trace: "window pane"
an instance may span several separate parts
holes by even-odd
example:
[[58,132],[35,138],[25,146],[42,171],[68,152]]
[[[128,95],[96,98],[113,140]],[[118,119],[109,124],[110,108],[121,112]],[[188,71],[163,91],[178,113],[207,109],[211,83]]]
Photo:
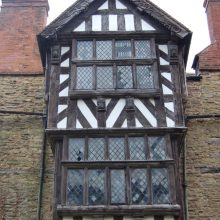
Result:
[[151,159],[154,160],[165,160],[166,158],[166,142],[165,137],[149,137],[150,154]]
[[88,192],[88,199],[89,205],[103,205],[104,203],[104,185],[105,181],[104,174],[104,170],[89,170],[89,175]]
[[135,52],[136,58],[140,58],[138,59],[145,58],[150,58],[151,56],[151,50],[150,41],[142,40],[138,41],[135,41]]
[[78,41],[77,44],[77,58],[81,60],[87,60],[92,59],[93,55],[93,42],[91,41]]
[[145,151],[144,137],[130,137],[128,140],[129,144],[130,158],[132,160],[146,160]]
[[97,88],[100,89],[109,89],[113,88],[113,68],[109,66],[105,66],[100,67],[97,67]]
[[130,66],[118,66],[117,69],[117,78],[118,88],[133,88],[132,70],[132,67]]
[[67,177],[67,205],[82,205],[83,203],[83,188],[84,176],[84,172],[82,169],[78,169],[74,170],[70,169],[72,170],[68,170]]
[[145,88],[154,88],[153,75],[152,70],[152,66],[140,65],[138,66],[137,67],[137,82],[138,88],[144,89]]
[[112,160],[125,160],[124,142],[124,138],[109,138],[109,159]]
[[164,169],[158,169],[154,168],[156,169],[152,169],[152,181],[153,199],[153,203],[156,204],[166,204],[170,203],[169,190],[168,178],[168,174],[167,169],[163,168]]
[[96,44],[96,53],[97,59],[101,60],[112,59],[112,41],[97,41]]
[[93,70],[92,66],[88,66],[90,67],[77,67],[77,80],[76,89],[93,89]]
[[125,175],[124,170],[111,170],[111,203],[125,203]]
[[145,169],[136,169],[132,171],[131,176],[131,182],[132,200],[132,204],[147,204],[148,200],[148,199],[147,177],[146,172],[148,171]]
[[116,57],[119,58],[130,58],[132,57],[131,42],[130,40],[126,40],[122,41],[116,41]]
[[94,161],[101,160],[99,161],[105,160],[105,139],[103,138],[89,138],[89,155],[88,159],[92,161]]
[[69,160],[74,161],[80,161],[84,160],[84,152],[85,140],[82,138],[75,138],[73,139],[69,139]]

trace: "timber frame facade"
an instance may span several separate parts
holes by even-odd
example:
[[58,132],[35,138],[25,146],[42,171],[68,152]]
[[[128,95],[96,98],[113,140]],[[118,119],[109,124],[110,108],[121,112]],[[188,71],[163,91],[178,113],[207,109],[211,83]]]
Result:
[[185,69],[191,37],[191,32],[185,27],[156,6],[148,0],[79,0],[64,12],[38,36],[38,40],[43,64],[46,68],[46,90],[48,109],[48,122],[46,131],[52,145],[55,159],[54,220],[77,219],[115,219],[180,220],[184,219],[184,199],[180,163],[180,154],[183,147],[186,130],[183,111],[183,102],[186,94],[185,79]]

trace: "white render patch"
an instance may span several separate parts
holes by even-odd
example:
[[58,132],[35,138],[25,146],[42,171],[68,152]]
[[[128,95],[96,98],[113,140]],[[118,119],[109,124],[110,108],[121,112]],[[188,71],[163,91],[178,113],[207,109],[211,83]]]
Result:
[[61,55],[62,55],[69,51],[70,49],[70,47],[61,47]]
[[106,127],[113,127],[113,126],[121,113],[123,110],[126,104],[126,103],[125,99],[120,99],[117,103],[115,107],[114,108],[106,121]]
[[106,108],[108,106],[111,100],[112,99],[108,99],[104,100],[106,101]]
[[67,109],[68,105],[58,105],[58,114]]
[[174,103],[172,102],[167,102],[166,104],[165,102],[165,107],[172,112],[174,112]]
[[174,220],[174,217],[172,216],[166,216],[165,215],[164,220]]
[[128,127],[127,123],[127,119],[126,118],[122,125],[122,128],[127,128]]
[[160,58],[160,65],[169,65],[169,62],[164,59],[161,57]]
[[69,88],[68,87],[64,89],[59,93],[59,97],[67,97],[68,96]]
[[108,1],[105,2],[105,3],[98,8],[98,10],[108,10]]
[[79,129],[83,128],[83,127],[79,121],[80,120],[76,120],[76,128]]
[[69,74],[61,74],[60,77],[60,84],[61,84],[69,78]]
[[61,63],[61,67],[69,67],[70,64],[69,63],[70,59],[69,61],[69,58],[67,59]]
[[167,117],[166,116],[167,127],[175,127],[175,122],[171,119]]
[[64,118],[64,119],[57,123],[57,128],[64,129],[66,129],[67,125],[67,117]]
[[139,127],[143,127],[143,126],[137,118],[135,118],[135,121],[136,127],[141,128]]
[[159,49],[164,52],[164,53],[168,55],[168,45],[159,45]]
[[136,106],[144,116],[149,122],[153,127],[157,127],[157,121],[156,119],[147,108],[139,99],[135,99],[134,102],[134,103]]
[[81,32],[85,31],[85,21],[81,23],[78,27],[73,30],[73,31],[77,32]]
[[134,15],[130,14],[126,15],[124,15],[125,17],[125,30],[128,31],[134,31],[135,30],[134,21]]
[[166,95],[173,95],[173,91],[166,86],[164,85],[162,85],[163,94]]
[[88,121],[92,128],[96,128],[98,127],[96,118],[94,116],[91,111],[88,107],[83,100],[78,100],[77,103],[77,105],[79,109],[84,116],[87,120]]
[[97,106],[97,99],[92,99],[93,103]]
[[149,100],[151,103],[152,104],[155,106],[156,106],[155,100],[153,99],[149,99]]
[[153,27],[148,23],[142,19],[141,22],[142,30],[145,31],[155,31],[155,28]]
[[118,29],[117,15],[109,15],[109,31],[117,31]]
[[92,18],[92,31],[101,31],[102,29],[102,20],[101,15],[93,15]]
[[162,72],[161,75],[165,78],[171,82],[172,82],[171,73],[167,72]]
[[116,9],[127,9],[127,7],[122,3],[118,0],[116,0]]

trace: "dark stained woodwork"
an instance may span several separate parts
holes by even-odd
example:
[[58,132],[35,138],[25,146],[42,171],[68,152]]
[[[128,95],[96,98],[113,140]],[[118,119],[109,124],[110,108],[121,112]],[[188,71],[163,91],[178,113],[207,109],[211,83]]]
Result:
[[67,128],[76,128],[76,124],[77,110],[77,100],[68,100],[68,108],[67,113],[68,117],[67,120]]

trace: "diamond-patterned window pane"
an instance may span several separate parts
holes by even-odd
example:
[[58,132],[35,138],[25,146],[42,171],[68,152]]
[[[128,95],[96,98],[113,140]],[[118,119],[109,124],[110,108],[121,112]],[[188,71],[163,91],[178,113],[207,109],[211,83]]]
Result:
[[137,65],[137,82],[138,88],[142,89],[149,88],[154,88],[153,74],[152,70],[152,66],[142,65]]
[[168,174],[167,169],[163,168],[159,168],[159,169],[154,168],[153,170],[152,168],[152,181],[153,199],[153,203],[156,204],[169,204],[170,202],[169,189]]
[[77,44],[77,58],[81,60],[88,60],[92,59],[93,55],[93,42],[91,41],[78,41]]
[[117,80],[118,88],[122,88],[120,89],[127,88],[133,88],[132,70],[132,67],[130,66],[118,66],[117,69]]
[[74,169],[76,170],[70,169],[67,174],[67,205],[83,205],[83,193],[84,175],[84,171],[81,169]]
[[88,185],[88,199],[89,205],[103,205],[104,203],[104,195],[105,187],[104,189],[105,181],[105,177],[104,170],[89,170]]
[[129,145],[130,159],[133,160],[146,160],[145,151],[144,137],[129,137],[128,141]]
[[85,139],[81,138],[72,138],[74,139],[69,139],[69,160],[72,161],[83,161],[84,159],[84,151],[85,143]]
[[98,60],[103,60],[112,59],[112,41],[97,41],[96,44],[96,55]]
[[148,189],[147,176],[146,174],[147,170],[145,169],[136,169],[132,171],[131,176],[131,182],[132,200],[132,204],[146,205],[148,201]]
[[104,66],[100,67],[97,67],[97,88],[100,89],[112,89],[113,87],[113,68],[110,66]]
[[93,70],[92,66],[87,66],[89,67],[77,67],[77,78],[76,89],[93,89]]
[[149,137],[150,154],[151,159],[154,160],[165,160],[167,156],[166,153],[166,142],[165,137],[161,137],[161,136],[159,137]]
[[116,160],[125,160],[125,153],[124,138],[109,138],[109,159],[113,161]]
[[132,56],[131,41],[129,40],[125,40],[121,41],[116,41],[115,49],[116,53],[116,57],[119,58],[123,59],[124,58],[131,58]]
[[125,175],[124,170],[111,170],[111,203],[125,203]]
[[138,40],[140,41],[135,41],[135,52],[136,58],[142,59],[143,58],[151,58],[151,48],[150,41],[144,40]]
[[89,138],[89,154],[88,159],[92,161],[101,161],[105,160],[105,139],[103,138]]

